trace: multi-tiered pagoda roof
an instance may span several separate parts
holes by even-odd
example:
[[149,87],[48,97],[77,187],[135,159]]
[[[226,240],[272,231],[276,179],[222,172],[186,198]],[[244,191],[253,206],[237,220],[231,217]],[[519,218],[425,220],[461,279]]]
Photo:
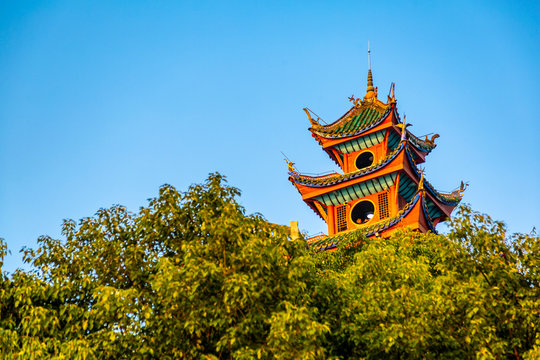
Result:
[[354,104],[345,114],[331,124],[323,125],[305,109],[311,124],[310,131],[326,153],[340,166],[342,173],[337,172],[322,176],[310,176],[299,173],[291,165],[289,179],[301,194],[303,199],[328,225],[328,236],[320,236],[313,240],[312,246],[317,249],[328,249],[334,247],[349,234],[362,232],[369,236],[384,236],[401,227],[408,226],[421,232],[434,231],[438,223],[447,219],[462,197],[464,188],[463,182],[460,189],[451,193],[440,193],[426,180],[418,166],[435,147],[436,134],[430,139],[421,139],[410,132],[398,114],[393,86],[386,103],[377,98],[377,88],[373,87],[372,74],[369,68],[367,94],[361,99],[353,96],[348,99]]

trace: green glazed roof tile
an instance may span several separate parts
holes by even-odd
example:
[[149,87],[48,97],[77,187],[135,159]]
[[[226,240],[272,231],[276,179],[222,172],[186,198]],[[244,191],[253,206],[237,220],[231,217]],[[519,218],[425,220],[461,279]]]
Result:
[[310,129],[315,133],[328,138],[338,138],[348,136],[356,135],[373,127],[385,119],[393,107],[389,106],[382,110],[369,106],[356,109],[353,108],[342,117],[332,124]]

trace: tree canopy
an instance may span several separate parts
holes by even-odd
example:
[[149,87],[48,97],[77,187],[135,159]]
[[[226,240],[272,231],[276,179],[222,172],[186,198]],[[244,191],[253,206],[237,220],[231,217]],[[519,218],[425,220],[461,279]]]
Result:
[[[24,261],[33,267],[31,271],[18,270],[12,274],[2,273],[0,280],[0,350],[7,358],[20,359],[178,359],[341,359],[492,358],[535,359],[540,357],[540,296],[539,283],[540,241],[536,235],[507,234],[504,224],[463,206],[453,219],[448,235],[422,234],[405,229],[387,239],[352,237],[330,252],[313,253],[303,238],[291,239],[288,227],[271,224],[258,214],[248,215],[238,203],[239,189],[228,186],[221,174],[212,174],[204,184],[191,186],[185,193],[167,184],[160,188],[159,195],[134,214],[119,206],[99,210],[94,216],[77,221],[65,220],[62,230],[63,240],[40,236],[37,249],[24,249]],[[1,241],[0,258],[6,254],[6,243]]]

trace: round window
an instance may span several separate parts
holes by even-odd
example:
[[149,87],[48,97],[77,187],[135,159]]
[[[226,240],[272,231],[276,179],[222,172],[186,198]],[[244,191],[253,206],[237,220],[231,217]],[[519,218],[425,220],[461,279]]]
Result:
[[363,224],[367,222],[373,218],[375,209],[373,203],[370,201],[365,200],[359,202],[355,204],[351,212],[351,220],[356,224]]
[[368,151],[367,151],[358,155],[355,162],[357,169],[361,169],[369,166],[373,164],[374,158],[374,154]]

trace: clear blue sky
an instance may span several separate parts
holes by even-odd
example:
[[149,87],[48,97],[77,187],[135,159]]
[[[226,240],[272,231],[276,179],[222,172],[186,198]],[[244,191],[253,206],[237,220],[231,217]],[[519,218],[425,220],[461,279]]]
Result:
[[463,201],[507,223],[512,232],[528,232],[535,226],[540,229],[540,120],[538,114],[540,87],[540,2],[536,1],[323,1],[1,1],[0,6],[0,237],[5,238],[13,255],[7,258],[5,269],[11,271],[22,264],[18,252],[22,246],[35,247],[37,236],[46,234],[59,238],[62,219],[92,216],[99,208],[121,203],[136,212],[165,182],[185,190],[191,183],[203,181],[209,172],[220,171],[243,192],[241,202],[249,212],[260,212],[273,222],[286,224],[298,219],[301,229],[313,234],[326,229],[325,224],[306,206],[288,180],[281,150],[288,155],[300,171],[316,173],[337,169],[307,131],[309,123],[301,108],[308,106],[329,123],[349,109],[348,96],[365,94],[367,67],[367,41],[371,41],[373,78],[383,99],[394,81],[399,112],[406,115],[416,135],[435,132],[441,135],[425,166],[427,179],[440,190],[452,191],[462,179],[471,183]]

